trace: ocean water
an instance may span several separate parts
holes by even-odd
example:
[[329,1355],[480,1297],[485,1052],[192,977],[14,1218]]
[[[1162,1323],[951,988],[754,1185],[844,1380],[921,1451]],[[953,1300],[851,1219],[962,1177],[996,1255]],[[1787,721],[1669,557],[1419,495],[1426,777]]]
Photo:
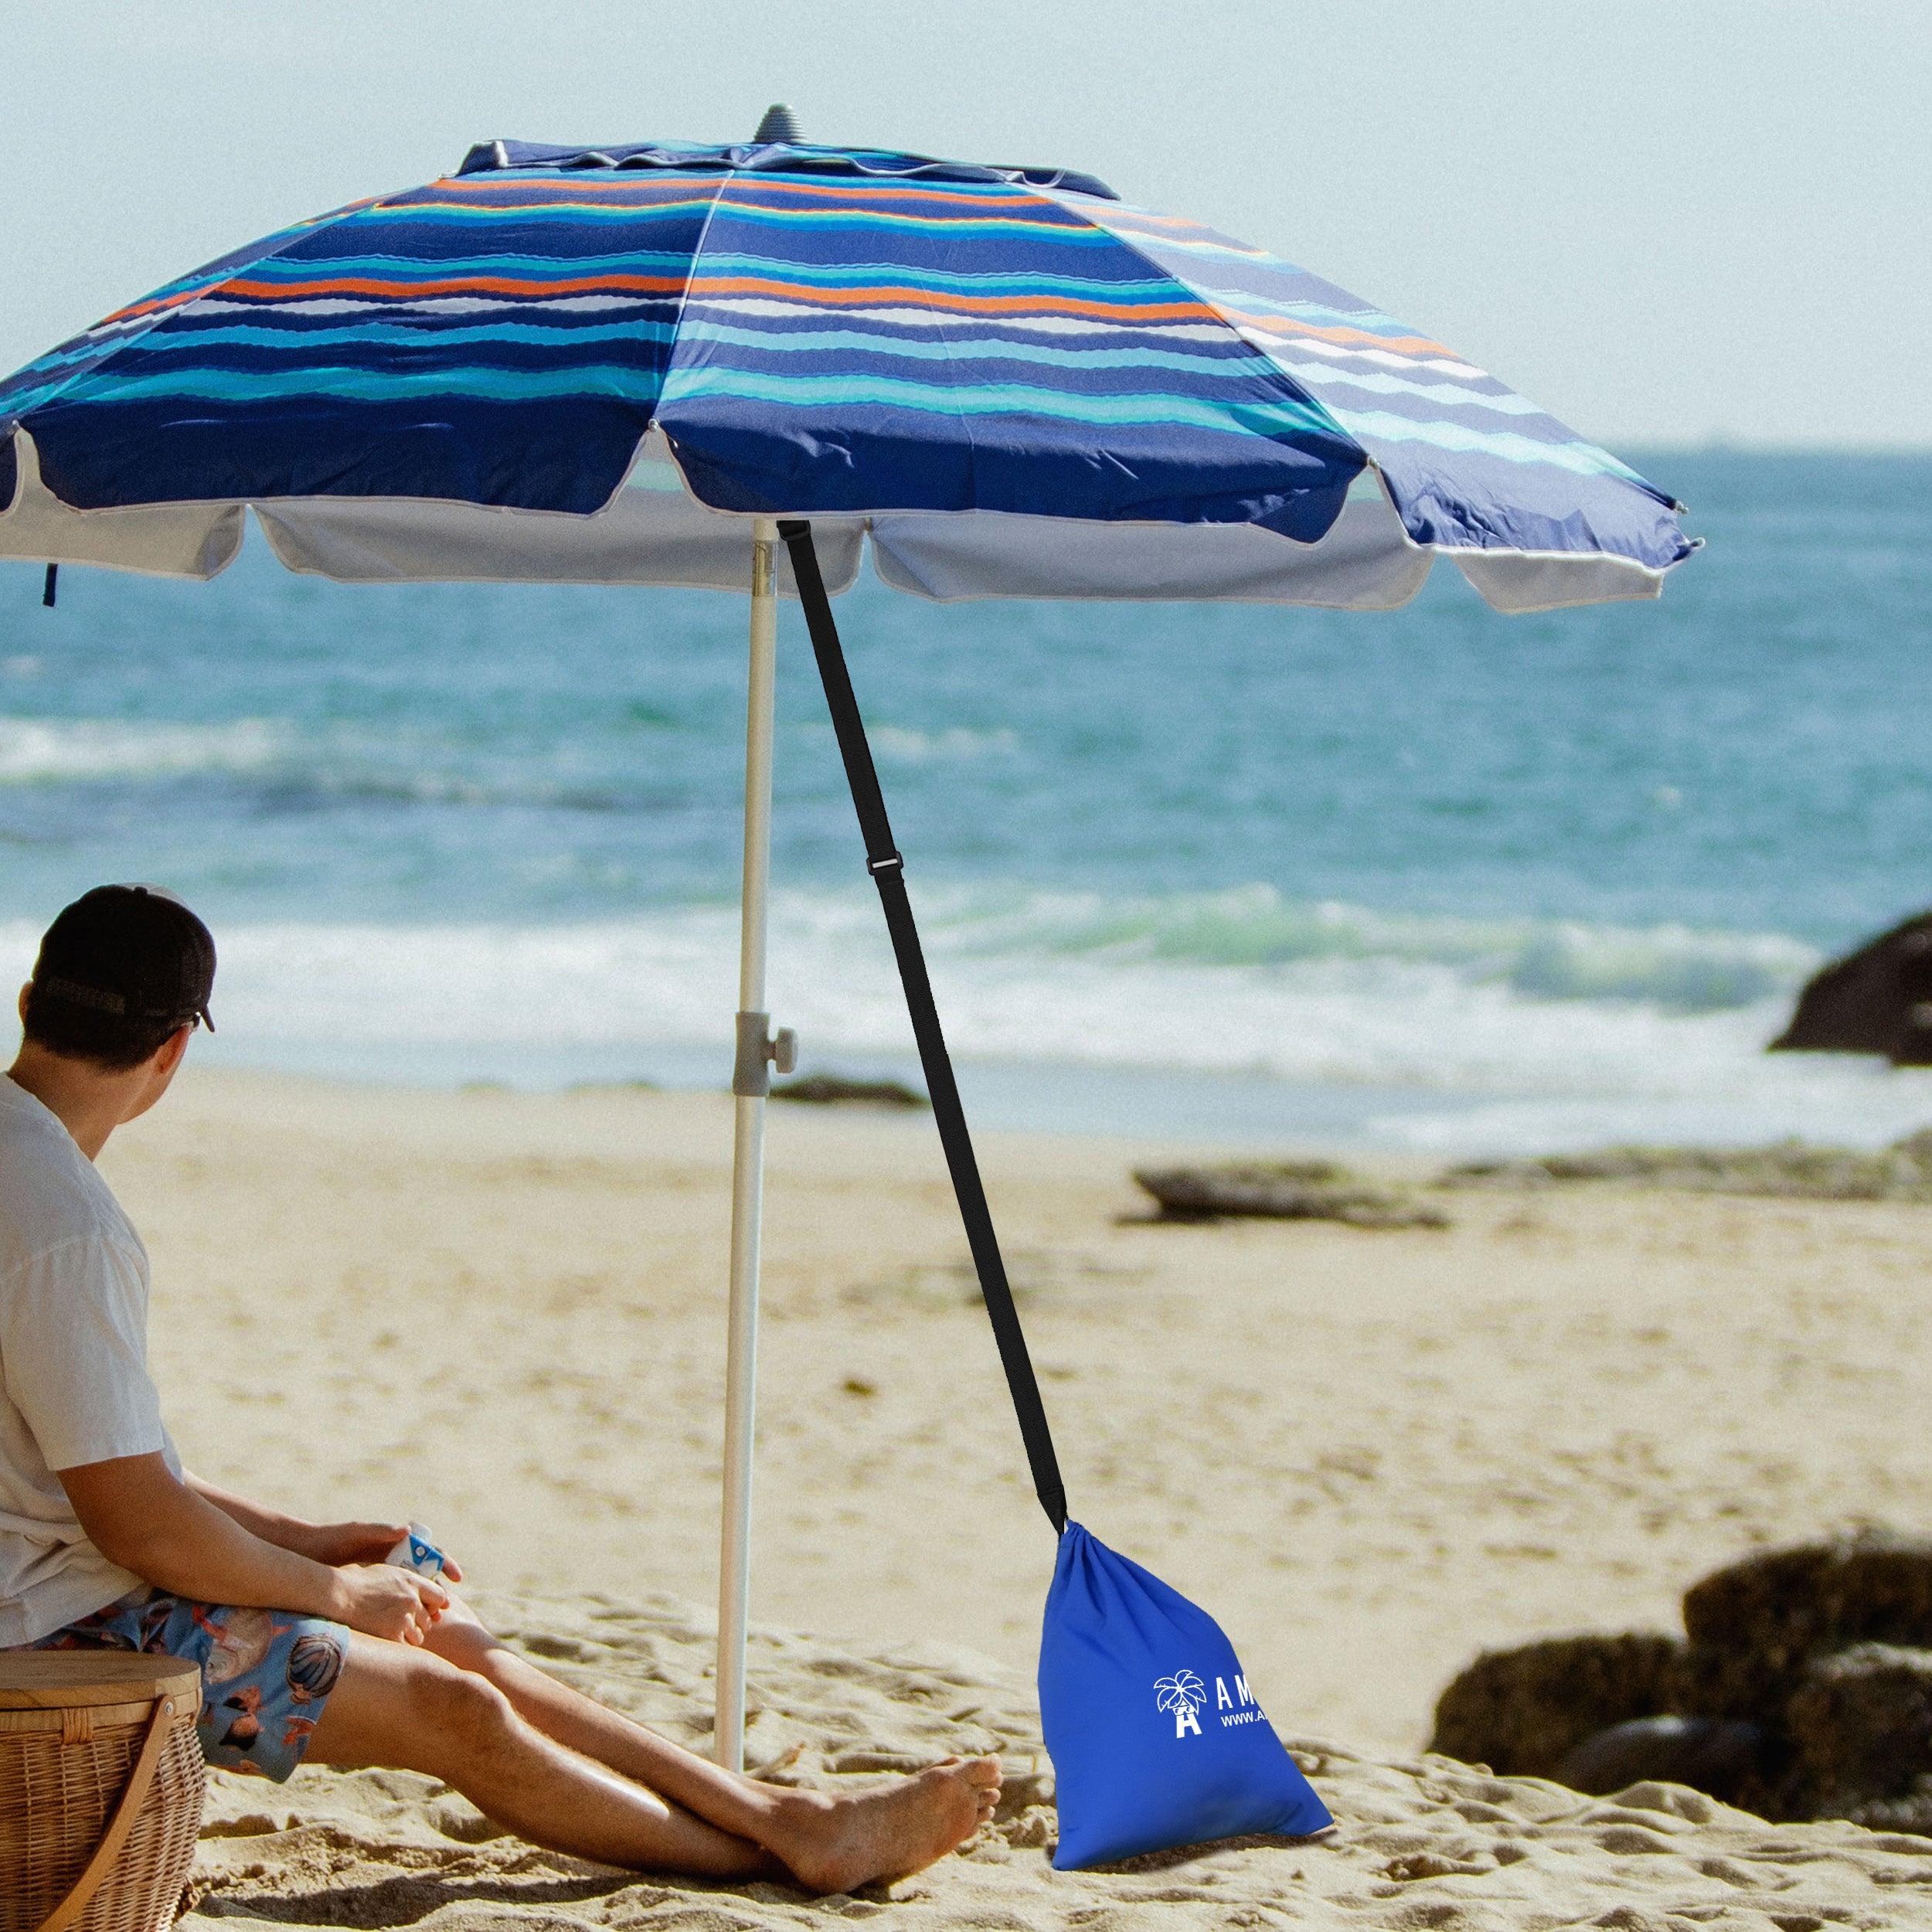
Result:
[[[1577,1146],[1632,1137],[1736,1142],[1791,1133],[1870,1145],[1932,1121],[1932,1077],[1841,1056],[1764,1056],[1800,984],[1824,956],[1932,902],[1932,459],[1710,454],[1643,458],[1709,542],[1654,604],[1504,619],[1444,568],[1407,611],[1373,617],[1247,607],[922,604],[866,582],[838,607],[972,1112],[985,1123],[1469,1153]],[[361,1078],[543,1085],[639,1078],[716,1086],[726,1077],[734,995],[746,614],[743,600],[697,593],[464,586],[349,589],[286,575],[256,539],[226,577],[199,587],[66,570],[56,611],[39,608],[38,570],[0,566],[0,968],[23,977],[39,926],[79,889],[111,877],[164,881],[209,919],[223,954],[211,1058]],[[816,1068],[910,1072],[911,1042],[798,612],[781,619],[772,1005]]]

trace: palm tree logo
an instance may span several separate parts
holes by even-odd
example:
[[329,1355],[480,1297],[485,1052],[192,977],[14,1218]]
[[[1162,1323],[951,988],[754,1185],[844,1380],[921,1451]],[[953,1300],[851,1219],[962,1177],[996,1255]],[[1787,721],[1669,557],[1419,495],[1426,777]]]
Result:
[[1198,1736],[1201,1733],[1196,1713],[1206,1702],[1206,1692],[1202,1680],[1191,1670],[1184,1669],[1156,1681],[1153,1687],[1157,1695],[1157,1710],[1174,1713],[1177,1740],[1189,1732]]

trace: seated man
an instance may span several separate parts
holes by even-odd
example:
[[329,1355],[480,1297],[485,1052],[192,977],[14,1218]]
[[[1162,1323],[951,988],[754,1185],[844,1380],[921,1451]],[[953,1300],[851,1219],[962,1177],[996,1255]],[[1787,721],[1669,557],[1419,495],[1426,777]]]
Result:
[[152,887],[113,886],[89,892],[53,922],[19,1004],[25,1043],[0,1091],[0,1646],[133,1648],[191,1658],[204,1671],[200,1735],[209,1763],[287,1778],[300,1762],[413,1769],[444,1780],[500,1824],[538,1843],[614,1865],[725,1876],[783,1876],[825,1892],[916,1870],[961,1842],[990,1816],[999,1792],[998,1759],[951,1760],[878,1792],[837,1799],[729,1773],[557,1682],[505,1648],[439,1583],[383,1562],[406,1525],[306,1523],[226,1492],[182,1470],[146,1367],[147,1255],[93,1162],[114,1129],[149,1110],[165,1094],[209,1007],[216,954],[207,928],[180,902]]

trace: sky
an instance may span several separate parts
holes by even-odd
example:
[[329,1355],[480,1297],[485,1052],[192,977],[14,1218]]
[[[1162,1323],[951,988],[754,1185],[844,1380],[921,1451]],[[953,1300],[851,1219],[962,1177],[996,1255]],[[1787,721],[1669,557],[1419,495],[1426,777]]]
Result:
[[481,138],[590,141],[747,138],[769,101],[788,100],[808,137],[989,162],[1060,164],[1099,175],[1128,199],[1202,219],[1311,268],[1453,346],[1586,434],[1611,447],[1932,447],[1932,5],[1927,0],[1468,0],[1432,9],[1382,0],[0,0],[0,371],[9,370],[150,287],[256,236],[349,200],[434,179]]

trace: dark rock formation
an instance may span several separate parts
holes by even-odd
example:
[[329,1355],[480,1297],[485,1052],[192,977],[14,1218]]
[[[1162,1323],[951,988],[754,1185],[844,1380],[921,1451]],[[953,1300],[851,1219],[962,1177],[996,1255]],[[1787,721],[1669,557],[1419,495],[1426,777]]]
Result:
[[770,1099],[821,1105],[864,1104],[900,1109],[924,1109],[930,1104],[925,1097],[900,1083],[891,1080],[868,1081],[851,1080],[827,1074],[811,1074],[771,1087]]
[[1787,1806],[1794,1816],[1846,1817],[1900,1828],[1902,1806],[1932,1813],[1932,1650],[1866,1642],[1812,1662],[1789,1704],[1787,1723],[1794,1755]]
[[1932,1542],[1869,1533],[1834,1542],[1753,1555],[1706,1577],[1685,1594],[1683,1615],[1690,1644],[1685,1709],[1701,1715],[1740,1718],[1779,1728],[1812,1660],[1865,1643],[1932,1648]]
[[1702,1580],[1685,1595],[1687,1643],[1650,1634],[1567,1638],[1481,1655],[1443,1692],[1430,1749],[1509,1774],[1548,1776],[1583,1792],[1606,1795],[1646,1783],[1683,1784],[1775,1820],[1842,1818],[1877,1829],[1932,1835],[1932,1540],[1877,1532],[1746,1557]]
[[1324,1161],[1135,1171],[1133,1179],[1158,1202],[1165,1219],[1203,1221],[1230,1216],[1335,1220],[1356,1226],[1376,1228],[1447,1227],[1449,1218],[1437,1208],[1416,1201],[1406,1194],[1363,1185],[1345,1169]]
[[1450,1683],[1438,1701],[1430,1750],[1470,1762],[1485,1764],[1499,1774],[1556,1777],[1576,1747],[1611,1727],[1681,1709],[1683,1646],[1676,1638],[1651,1632],[1549,1640],[1509,1651],[1484,1653]]
[[1932,1066],[1932,912],[1908,920],[1821,970],[1805,985],[1786,1032],[1770,1044],[1772,1051],[1834,1051],[1884,1055],[1896,1065]]
[[1556,1770],[1556,1781],[1585,1794],[1608,1795],[1646,1781],[1685,1785],[1726,1802],[1762,1812],[1775,1787],[1779,1754],[1774,1739],[1760,1726],[1735,1720],[1668,1715],[1637,1718],[1596,1733],[1571,1750]]

